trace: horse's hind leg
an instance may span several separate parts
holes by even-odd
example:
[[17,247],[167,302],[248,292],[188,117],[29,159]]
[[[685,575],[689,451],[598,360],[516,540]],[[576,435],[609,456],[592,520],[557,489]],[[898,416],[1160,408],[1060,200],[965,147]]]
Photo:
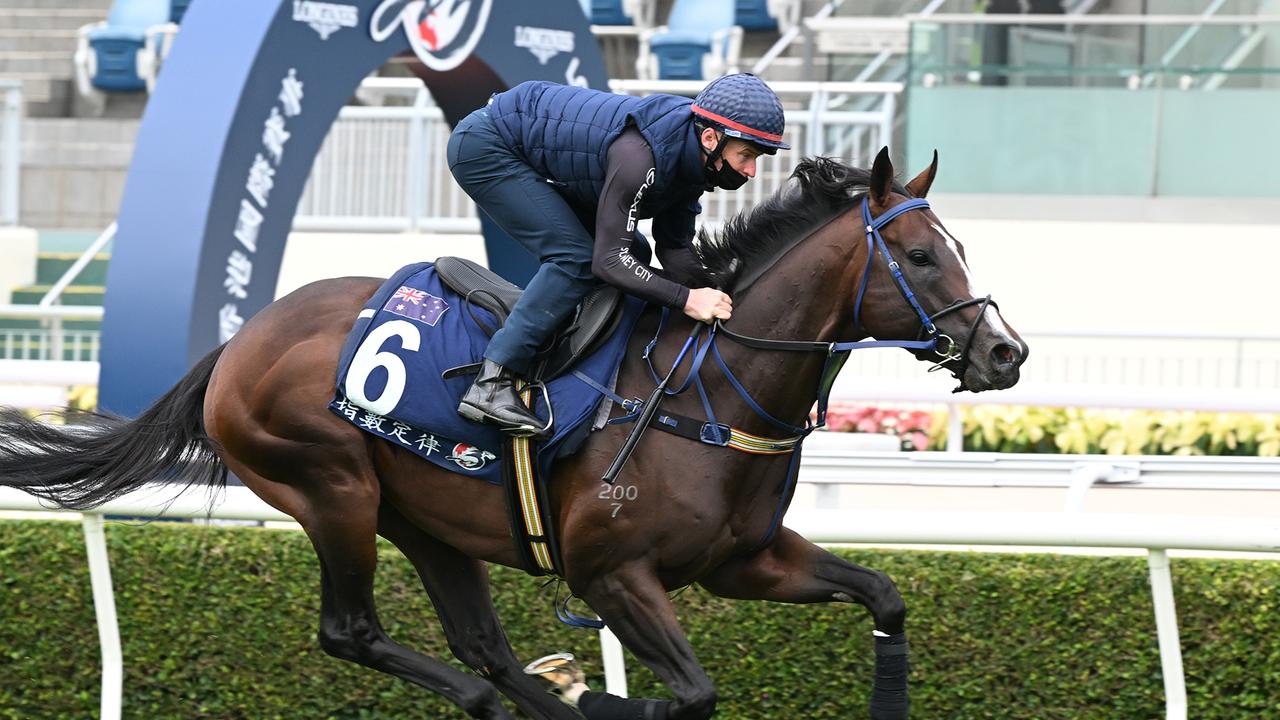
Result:
[[322,575],[322,597],[319,642],[327,653],[404,679],[436,692],[463,708],[470,716],[490,720],[511,719],[491,683],[413,651],[391,640],[380,625],[373,597],[373,584],[376,561],[377,508],[380,495],[376,479],[321,484],[323,489],[313,489],[306,493],[306,509],[298,518],[311,540],[320,559]]
[[736,599],[757,599],[793,603],[856,602],[871,611],[875,624],[876,669],[870,711],[872,720],[906,720],[908,713],[907,674],[907,646],[904,628],[906,609],[901,594],[885,574],[852,564],[814,545],[784,527],[773,542],[754,555],[730,561],[699,582],[710,591],[721,596]]
[[546,684],[525,674],[506,637],[491,600],[486,567],[482,562],[465,556],[456,549],[432,537],[413,525],[398,511],[384,503],[379,514],[379,532],[395,544],[415,567],[432,601],[455,656],[491,682],[534,720],[570,720],[581,716],[546,691]]

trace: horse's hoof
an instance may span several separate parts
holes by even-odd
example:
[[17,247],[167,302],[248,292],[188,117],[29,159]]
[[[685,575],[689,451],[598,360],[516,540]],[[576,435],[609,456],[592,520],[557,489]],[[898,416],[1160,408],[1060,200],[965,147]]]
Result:
[[576,684],[585,684],[585,675],[572,653],[557,653],[542,657],[528,664],[523,670],[525,674],[541,677],[555,686],[549,690],[569,703],[574,704],[566,694]]

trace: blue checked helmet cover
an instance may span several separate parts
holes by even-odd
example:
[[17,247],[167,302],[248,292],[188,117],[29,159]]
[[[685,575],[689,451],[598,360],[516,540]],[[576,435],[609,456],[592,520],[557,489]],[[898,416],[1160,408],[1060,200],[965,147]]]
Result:
[[778,149],[791,149],[782,139],[785,123],[784,111],[780,100],[764,81],[749,72],[723,76],[712,81],[695,97],[691,111],[706,123],[723,131],[726,135],[754,143],[771,155]]

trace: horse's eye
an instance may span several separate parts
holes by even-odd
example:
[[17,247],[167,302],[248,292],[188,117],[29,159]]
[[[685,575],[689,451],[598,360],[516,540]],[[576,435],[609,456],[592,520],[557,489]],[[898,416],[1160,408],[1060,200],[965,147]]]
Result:
[[908,253],[909,260],[914,264],[918,266],[925,266],[931,264],[931,260],[927,253],[921,250],[913,250]]

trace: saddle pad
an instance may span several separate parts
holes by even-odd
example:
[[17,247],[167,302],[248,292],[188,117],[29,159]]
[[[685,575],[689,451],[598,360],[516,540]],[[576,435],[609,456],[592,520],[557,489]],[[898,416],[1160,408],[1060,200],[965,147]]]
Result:
[[[481,326],[497,327],[494,315],[465,301],[441,282],[432,263],[407,265],[385,282],[361,311],[346,341],[338,367],[335,396],[328,408],[365,432],[376,435],[446,469],[501,485],[506,437],[495,428],[470,422],[456,414],[456,408],[475,375],[441,378],[444,370],[480,362],[489,338]],[[538,448],[538,466],[545,473],[554,459],[573,453],[590,431],[590,422],[603,395],[570,373],[546,385],[554,413],[553,437]],[[575,368],[607,388],[611,386],[632,330],[645,303],[628,296],[617,332]],[[534,411],[545,420],[549,413],[539,393],[535,393]]]

